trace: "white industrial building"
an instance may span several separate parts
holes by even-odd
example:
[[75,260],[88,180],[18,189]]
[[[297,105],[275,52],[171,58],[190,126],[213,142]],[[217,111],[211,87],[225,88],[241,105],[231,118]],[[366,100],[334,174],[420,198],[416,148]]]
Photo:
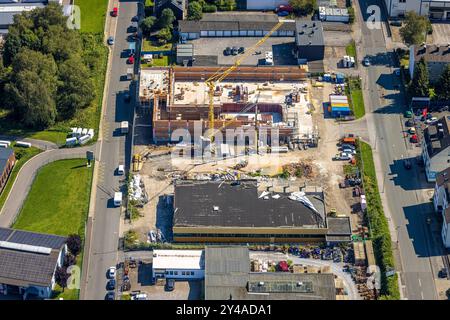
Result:
[[199,280],[204,278],[204,268],[205,264],[204,259],[204,250],[153,250],[153,260],[152,264],[153,278],[168,278],[182,280]]
[[409,11],[413,11],[420,15],[427,16],[431,19],[446,20],[450,20],[450,1],[446,0],[384,0],[385,2],[388,14],[391,17],[396,17],[405,15]]
[[441,235],[443,243],[446,248],[450,248],[450,209],[449,202],[450,198],[449,194],[450,178],[450,168],[447,169],[439,173],[436,178],[435,189],[434,193],[433,200],[434,207],[436,212],[442,214],[442,224]]

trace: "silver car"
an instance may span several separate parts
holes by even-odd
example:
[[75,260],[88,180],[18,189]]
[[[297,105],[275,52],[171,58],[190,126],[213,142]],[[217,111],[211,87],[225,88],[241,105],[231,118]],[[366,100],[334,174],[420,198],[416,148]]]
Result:
[[107,42],[109,45],[113,45],[114,44],[114,40],[113,36],[109,36],[111,37],[108,37]]

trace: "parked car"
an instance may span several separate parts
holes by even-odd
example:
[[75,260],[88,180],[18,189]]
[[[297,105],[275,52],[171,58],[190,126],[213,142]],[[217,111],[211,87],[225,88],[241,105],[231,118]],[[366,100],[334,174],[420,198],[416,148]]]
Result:
[[426,123],[430,125],[438,122],[438,118],[437,117],[433,117],[431,118],[426,120]]
[[414,125],[414,120],[412,119],[408,119],[405,123],[406,126],[409,127],[413,127]]
[[226,49],[224,51],[224,55],[227,56],[231,55],[232,53],[232,51],[230,47],[226,47]]
[[370,61],[368,57],[365,57],[363,60],[363,65],[366,66],[370,66],[371,65]]
[[396,76],[400,76],[400,69],[396,69],[394,72],[394,73]]
[[137,15],[135,16],[133,16],[131,20],[133,22],[138,22],[139,20],[139,16]]
[[356,148],[356,146],[349,144],[341,144],[341,149],[350,149],[355,150]]
[[289,15],[290,13],[287,11],[281,11],[277,12],[277,15],[281,17],[285,17]]
[[349,160],[351,159],[351,155],[343,152],[339,154],[337,154],[335,155],[334,160]]
[[115,292],[111,291],[107,293],[105,297],[105,300],[115,300]]
[[238,50],[239,53],[244,53],[245,52],[245,48],[244,47],[240,47]]
[[237,55],[239,51],[240,50],[236,47],[232,47],[231,52],[232,55]]
[[134,56],[130,56],[127,60],[127,64],[134,64],[135,60]]
[[409,159],[405,159],[403,162],[404,167],[406,168],[404,169],[410,170],[412,167],[411,161]]
[[165,288],[166,291],[173,291],[175,288],[175,280],[173,279],[166,279]]
[[409,111],[405,111],[404,116],[406,118],[412,118],[413,117],[413,113],[412,112],[408,110]]
[[118,8],[116,7],[114,7],[111,13],[111,14],[113,17],[117,17],[118,15]]
[[123,175],[125,172],[125,170],[124,165],[119,165],[117,171],[117,172],[119,175]]
[[107,40],[108,45],[113,45],[114,43],[114,37],[113,36],[109,36]]
[[399,20],[395,20],[397,21],[391,21],[390,24],[392,26],[400,27],[402,26],[402,22]]
[[108,270],[108,277],[111,279],[115,279],[116,275],[116,267],[110,267]]
[[449,111],[449,107],[447,104],[446,106],[442,106],[438,108],[438,112],[442,112]]
[[438,273],[438,277],[441,278],[446,278],[448,277],[448,273],[446,268],[442,268]]
[[345,153],[351,155],[352,155],[356,154],[356,150],[354,149],[347,148],[342,150],[344,154]]
[[112,279],[108,281],[107,286],[107,290],[115,290],[116,284],[116,280],[114,279]]

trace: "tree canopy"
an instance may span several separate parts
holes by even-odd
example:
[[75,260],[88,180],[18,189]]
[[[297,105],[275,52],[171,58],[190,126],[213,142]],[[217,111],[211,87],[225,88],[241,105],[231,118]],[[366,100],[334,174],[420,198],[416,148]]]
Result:
[[441,75],[437,84],[436,85],[436,93],[438,97],[438,99],[443,100],[450,100],[450,65],[447,65]]
[[[56,120],[63,120],[72,118],[78,110],[89,105],[95,97],[92,78],[93,74],[98,66],[96,51],[88,40],[76,30],[69,29],[66,24],[67,18],[63,14],[61,6],[51,2],[47,7],[37,9],[14,16],[14,22],[10,27],[6,37],[0,63],[0,89],[4,98],[0,103],[4,106],[12,110],[15,117],[29,127],[37,129],[44,129],[54,124]],[[92,46],[86,49],[86,45]]]
[[427,67],[425,62],[423,58],[416,64],[414,71],[413,78],[409,87],[409,92],[412,97],[429,97],[429,76]]
[[150,16],[148,17],[147,17],[140,22],[140,26],[144,35],[148,36],[155,25],[156,19],[154,16]]
[[312,13],[315,9],[317,5],[317,0],[289,0],[289,3],[297,15],[307,15]]
[[203,14],[202,9],[203,11],[202,6],[199,2],[195,1],[196,2],[190,2],[188,6],[188,20],[193,20],[197,21],[202,19]]
[[159,27],[162,29],[168,28],[172,28],[173,27],[173,23],[176,19],[176,18],[173,12],[170,8],[167,8],[162,11],[161,16],[159,19]]
[[429,28],[430,23],[427,17],[419,15],[413,11],[410,11],[406,13],[403,27],[400,30],[400,34],[404,43],[409,46],[412,45],[417,45],[425,41],[425,35]]

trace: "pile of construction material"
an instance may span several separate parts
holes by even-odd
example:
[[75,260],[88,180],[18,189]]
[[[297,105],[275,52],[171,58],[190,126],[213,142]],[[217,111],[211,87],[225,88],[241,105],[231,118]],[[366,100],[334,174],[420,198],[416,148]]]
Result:
[[78,127],[73,127],[75,128],[71,128],[71,132],[70,133],[71,137],[66,139],[66,146],[73,146],[77,144],[81,145],[85,144],[94,137],[94,129],[90,129]]
[[135,202],[137,206],[142,206],[148,202],[148,198],[147,194],[145,190],[144,184],[142,180],[140,175],[134,175],[131,180],[129,184],[129,199]]
[[332,117],[343,117],[351,115],[351,110],[349,104],[348,97],[345,95],[330,95],[329,97],[330,101],[328,111],[330,112]]
[[285,172],[290,175],[288,176],[293,176],[307,178],[309,179],[314,177],[313,168],[314,167],[310,164],[301,161],[296,163],[287,164],[282,167],[284,174]]

